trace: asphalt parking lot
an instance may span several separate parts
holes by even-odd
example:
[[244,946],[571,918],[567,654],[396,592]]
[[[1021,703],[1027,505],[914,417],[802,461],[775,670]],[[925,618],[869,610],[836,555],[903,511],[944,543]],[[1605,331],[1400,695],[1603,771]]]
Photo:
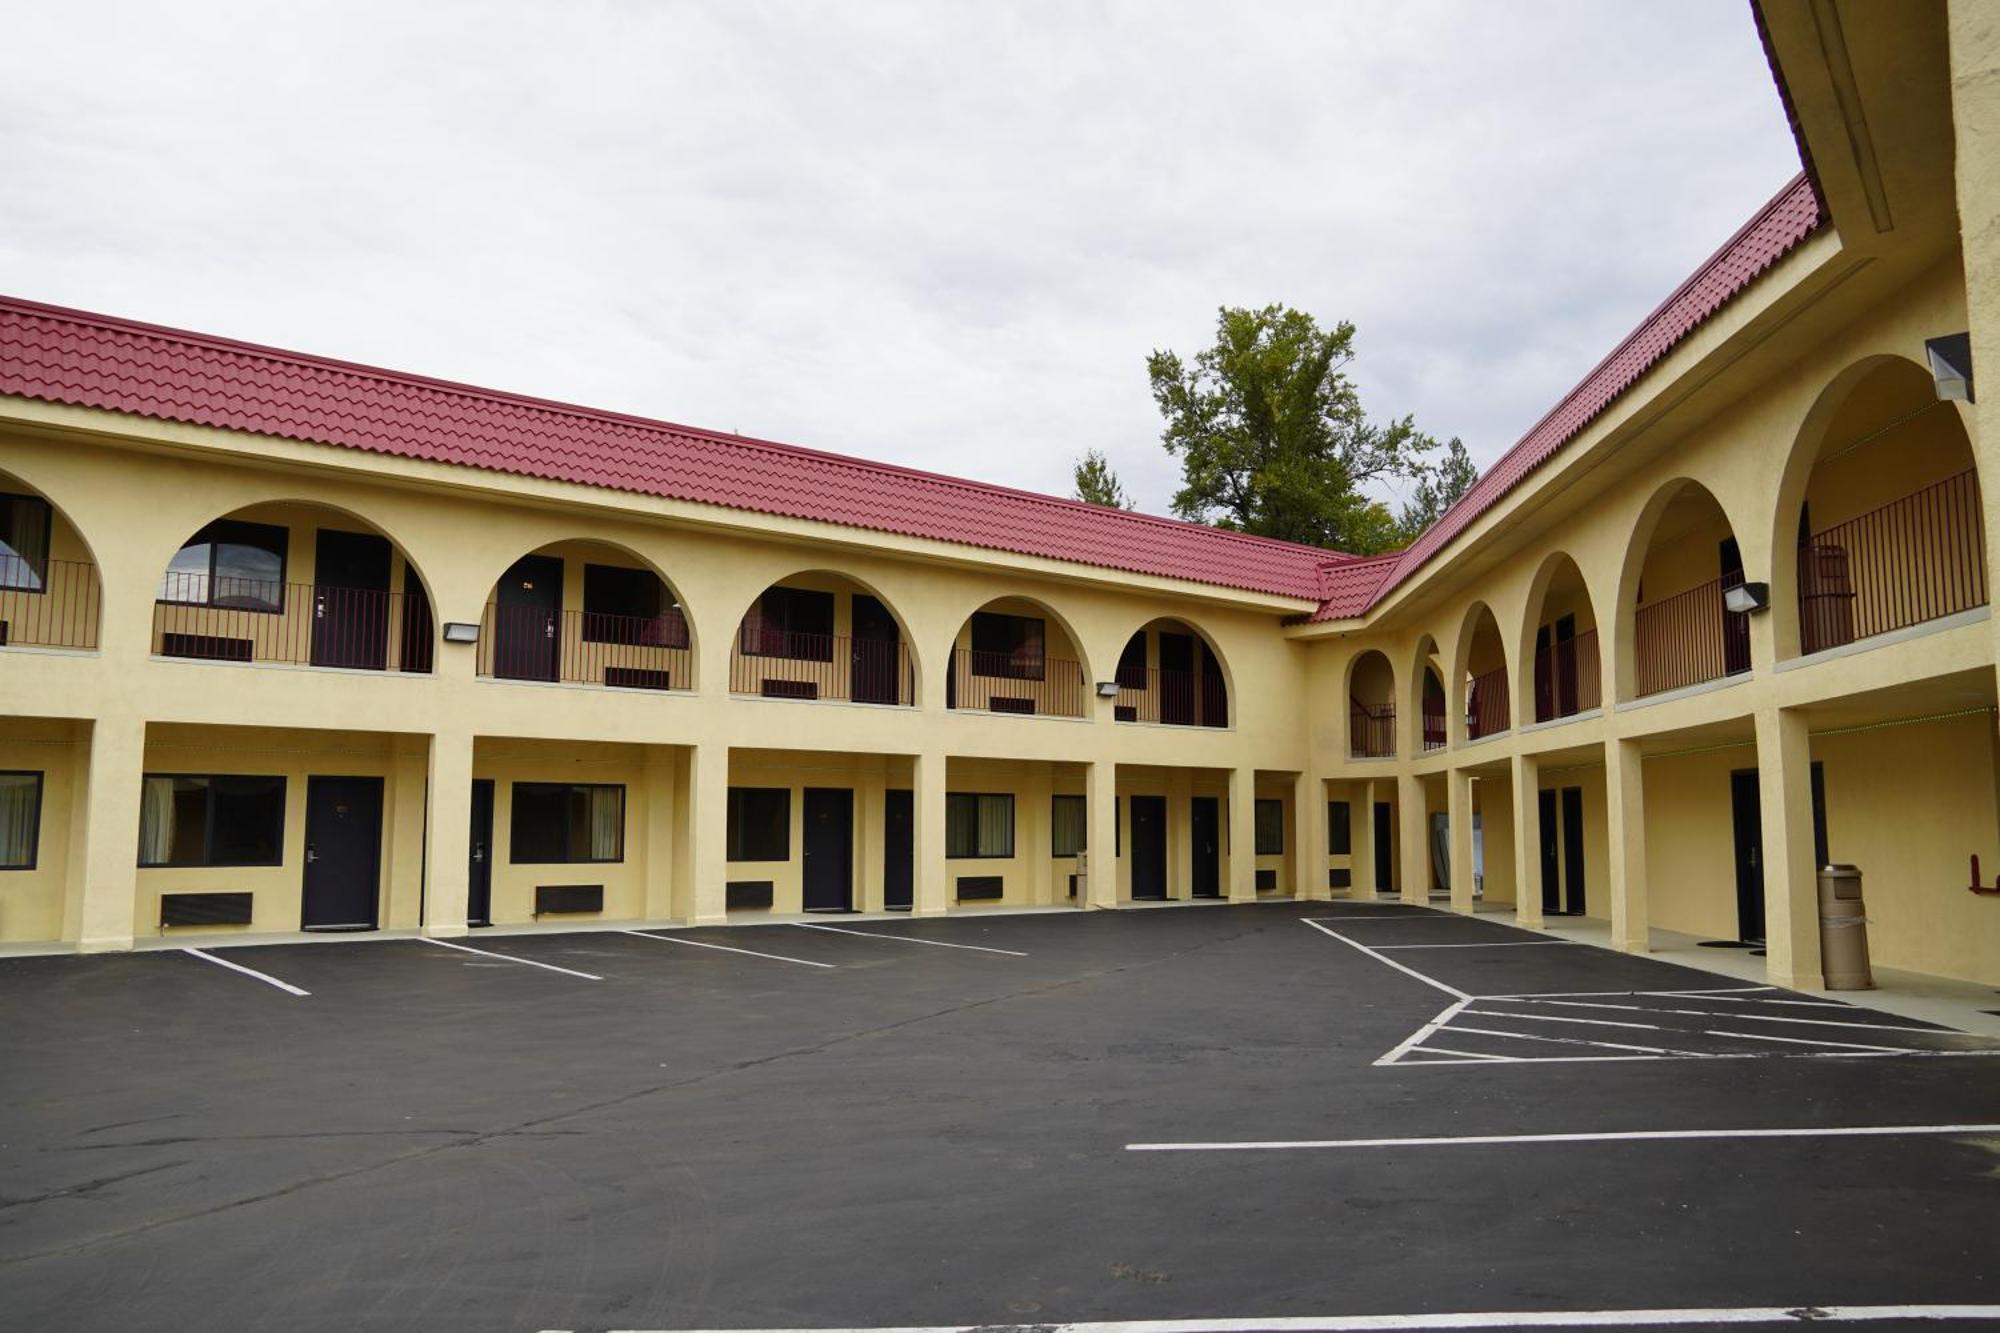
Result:
[[1872,1328],[2000,1325],[2000,1042],[1392,903],[1315,903],[666,931],[371,941],[0,961],[0,1311],[18,1328],[571,1329],[1050,1326],[1087,1321],[1236,1321],[1239,1328],[1437,1327],[1437,1312],[1730,1311],[1773,1327],[1849,1314]]

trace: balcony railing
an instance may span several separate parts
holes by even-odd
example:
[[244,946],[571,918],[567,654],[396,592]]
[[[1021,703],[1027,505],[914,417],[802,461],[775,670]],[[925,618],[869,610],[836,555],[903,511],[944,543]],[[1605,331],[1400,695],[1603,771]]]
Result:
[[1968,470],[1814,535],[1799,550],[1799,601],[1801,650],[1811,653],[1986,605],[1988,597],[1979,494],[1974,471]]
[[799,633],[766,629],[740,632],[731,655],[729,688],[732,693],[773,698],[833,700],[907,706],[915,702],[914,667],[905,645],[896,640]]
[[1350,755],[1359,758],[1376,758],[1393,757],[1396,752],[1396,713],[1393,704],[1385,704],[1373,710],[1357,701],[1351,701],[1350,720]]
[[553,682],[659,690],[684,690],[693,687],[693,658],[686,623],[677,609],[657,616],[644,617],[489,603],[483,616],[478,665],[479,675],[498,679]]
[[1121,669],[1116,676],[1119,689],[1113,708],[1116,721],[1221,728],[1229,725],[1226,684],[1220,675],[1167,669],[1134,667]]
[[1635,616],[1635,666],[1636,694],[1641,697],[1741,673],[1750,669],[1748,615],[1726,610],[1723,599],[1726,586],[1741,580],[1734,576],[1728,580],[1719,578],[1637,609]]
[[1511,723],[1505,667],[1498,667],[1470,678],[1467,689],[1467,739],[1475,740],[1505,732]]
[[1427,692],[1422,699],[1421,721],[1422,725],[1421,748],[1425,751],[1433,751],[1445,748],[1448,739],[1447,730],[1447,705],[1443,694],[1431,694]]
[[1012,654],[954,649],[947,691],[947,707],[955,709],[1077,718],[1085,716],[1089,690],[1081,666],[1077,662],[1051,658],[1024,660]]
[[101,584],[95,566],[86,562],[51,560],[33,563],[16,556],[0,556],[0,646],[32,646],[91,650],[97,648],[101,601]]
[[1535,659],[1535,721],[1545,722],[1597,709],[1601,706],[1601,669],[1597,632],[1592,628],[1538,650]]
[[420,592],[408,593],[169,572],[162,578],[153,616],[153,652],[159,656],[222,661],[270,663],[417,673],[431,672],[436,638],[428,598]]

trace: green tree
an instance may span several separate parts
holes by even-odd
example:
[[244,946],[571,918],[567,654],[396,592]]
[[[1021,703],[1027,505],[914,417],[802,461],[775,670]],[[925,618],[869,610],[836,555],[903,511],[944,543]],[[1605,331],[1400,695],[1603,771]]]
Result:
[[1403,508],[1398,518],[1399,542],[1406,544],[1413,541],[1432,525],[1477,481],[1479,473],[1461,440],[1454,436],[1445,446],[1443,455],[1419,477],[1410,501]]
[[1382,425],[1368,421],[1346,368],[1353,357],[1354,325],[1345,321],[1326,331],[1305,313],[1275,304],[1261,309],[1225,308],[1219,312],[1216,342],[1187,365],[1172,351],[1154,351],[1147,362],[1154,397],[1165,421],[1163,444],[1183,463],[1183,485],[1173,499],[1173,511],[1183,519],[1357,554],[1391,549],[1401,530],[1389,508],[1360,490],[1369,481],[1425,476],[1423,456],[1436,442],[1416,431],[1409,416]]
[[1088,503],[1116,509],[1133,509],[1135,504],[1125,491],[1102,451],[1092,449],[1076,462],[1074,469],[1074,489],[1073,498]]

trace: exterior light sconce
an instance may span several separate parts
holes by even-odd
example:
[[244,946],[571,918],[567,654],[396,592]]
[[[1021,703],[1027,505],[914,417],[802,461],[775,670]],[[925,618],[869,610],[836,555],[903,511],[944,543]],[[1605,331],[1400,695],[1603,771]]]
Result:
[[1724,604],[1727,611],[1738,613],[1757,613],[1769,609],[1769,588],[1766,582],[1747,582],[1724,590]]
[[1927,339],[1925,345],[1927,357],[1933,376],[1936,396],[1939,400],[1974,402],[1972,359],[1968,332]]
[[478,623],[458,622],[445,622],[443,629],[443,637],[446,642],[470,644],[478,642],[480,629]]
[[1095,690],[1097,697],[1104,699],[1111,699],[1116,697],[1120,691],[1120,687],[1117,681],[1096,681]]

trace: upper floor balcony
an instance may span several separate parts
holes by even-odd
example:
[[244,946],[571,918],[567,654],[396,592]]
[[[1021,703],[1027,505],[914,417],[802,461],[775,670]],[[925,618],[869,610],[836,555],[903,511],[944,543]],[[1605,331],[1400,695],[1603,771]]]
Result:
[[953,643],[946,682],[946,707],[955,710],[1076,718],[1087,717],[1090,688],[1069,630],[1044,607],[1025,598],[997,599],[969,617]]
[[1121,654],[1115,678],[1118,690],[1114,703],[1114,718],[1120,722],[1222,728],[1230,725],[1229,689],[1222,663],[1207,639],[1182,621],[1161,618],[1134,632]]
[[499,579],[483,612],[477,670],[485,678],[662,691],[692,689],[695,682],[691,630],[674,592],[657,572],[619,548],[587,541],[553,543],[518,559]]
[[908,707],[916,702],[916,669],[898,620],[883,601],[838,575],[806,573],[769,587],[742,617],[731,650],[728,687],[732,694],[781,699],[834,701]]

